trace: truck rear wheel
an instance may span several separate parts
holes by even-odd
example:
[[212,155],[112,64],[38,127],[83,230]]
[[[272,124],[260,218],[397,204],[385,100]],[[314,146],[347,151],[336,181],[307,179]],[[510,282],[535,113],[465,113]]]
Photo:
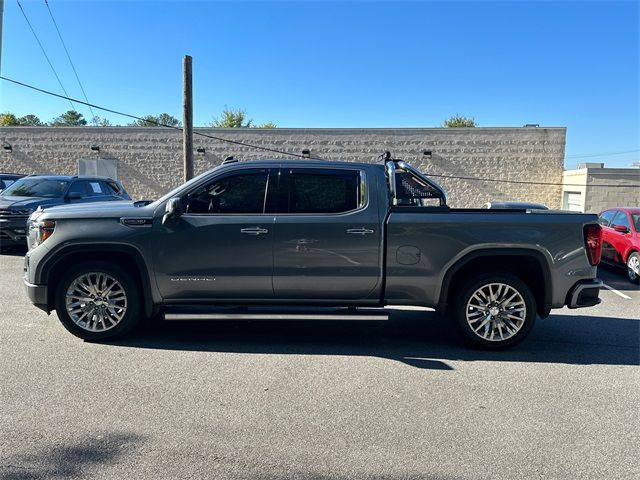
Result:
[[489,349],[501,349],[510,347],[522,341],[530,331],[536,319],[536,309],[535,300],[530,288],[518,278],[506,273],[488,273],[474,278],[468,281],[463,285],[452,306],[453,319],[464,335],[473,345]]
[[56,313],[65,328],[74,335],[83,339],[97,341],[110,339],[122,336],[131,331],[138,323],[141,317],[139,293],[131,274],[119,266],[99,262],[83,263],[67,272],[60,280],[55,296]]

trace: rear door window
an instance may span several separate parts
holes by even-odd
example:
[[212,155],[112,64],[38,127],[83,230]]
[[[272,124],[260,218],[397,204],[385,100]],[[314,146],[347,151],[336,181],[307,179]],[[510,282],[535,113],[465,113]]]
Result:
[[361,175],[359,171],[353,170],[332,170],[294,169],[289,171],[289,185],[286,209],[282,208],[286,213],[301,214],[330,214],[343,213],[355,210],[364,205],[366,201],[365,194],[361,185]]
[[99,181],[88,181],[87,184],[88,196],[94,197],[97,196],[104,196],[107,194],[106,193],[103,187],[103,182]]

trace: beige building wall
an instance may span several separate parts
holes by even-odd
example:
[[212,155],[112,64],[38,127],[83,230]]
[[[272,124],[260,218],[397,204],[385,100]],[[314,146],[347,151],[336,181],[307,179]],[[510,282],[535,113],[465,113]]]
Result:
[[567,199],[569,194],[579,192],[581,196],[580,201],[581,211],[589,213],[598,213],[606,208],[626,206],[640,206],[640,169],[636,168],[584,168],[576,170],[565,171],[563,177],[563,208],[568,210]]
[[[451,207],[478,207],[487,201],[510,200],[541,202],[553,208],[560,208],[566,128],[529,128],[391,129],[195,129],[202,133],[231,140],[299,154],[309,148],[312,157],[333,160],[376,162],[383,151],[390,150],[394,157],[407,160],[426,174],[549,183],[557,185],[536,185],[435,177],[448,191]],[[0,140],[11,147],[11,153],[0,152],[0,171],[77,174],[79,159],[101,158],[117,160],[118,178],[135,199],[154,199],[180,184],[182,180],[182,157],[181,132],[159,128],[107,127],[1,127]],[[216,166],[229,154],[241,160],[268,158],[294,158],[202,137],[196,134],[194,138],[194,154],[195,172],[200,173]],[[91,145],[100,146],[100,152],[91,151]],[[431,158],[423,155],[424,150],[432,150]],[[202,155],[195,152],[199,147],[206,149]]]

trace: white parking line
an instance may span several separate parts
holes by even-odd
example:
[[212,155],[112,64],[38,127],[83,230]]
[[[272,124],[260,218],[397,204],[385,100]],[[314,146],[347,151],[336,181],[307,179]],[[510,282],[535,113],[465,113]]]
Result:
[[625,299],[630,299],[632,298],[628,296],[617,290],[606,284],[603,284],[604,287],[609,290],[613,292],[619,296]]

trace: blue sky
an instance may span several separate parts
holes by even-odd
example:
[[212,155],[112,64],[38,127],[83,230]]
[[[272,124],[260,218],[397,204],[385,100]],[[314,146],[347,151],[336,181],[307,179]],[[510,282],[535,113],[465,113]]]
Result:
[[[626,166],[639,159],[639,3],[610,1],[394,2],[351,2],[77,1],[49,0],[90,102],[140,115],[168,112],[181,118],[182,56],[193,55],[194,124],[205,125],[226,106],[245,109],[256,122],[274,121],[279,127],[434,127],[455,112],[474,117],[480,126],[521,126],[526,123],[567,127],[567,168],[585,161],[603,161],[609,166]],[[5,0],[2,64],[3,75],[60,93],[60,89],[14,0]],[[42,0],[20,0],[71,97],[82,96]],[[0,82],[0,111],[37,115],[47,121],[70,108],[68,102]],[[584,158],[578,156],[631,150],[635,152]],[[125,124],[130,120],[108,114],[110,121]],[[78,108],[89,118],[87,107]]]

